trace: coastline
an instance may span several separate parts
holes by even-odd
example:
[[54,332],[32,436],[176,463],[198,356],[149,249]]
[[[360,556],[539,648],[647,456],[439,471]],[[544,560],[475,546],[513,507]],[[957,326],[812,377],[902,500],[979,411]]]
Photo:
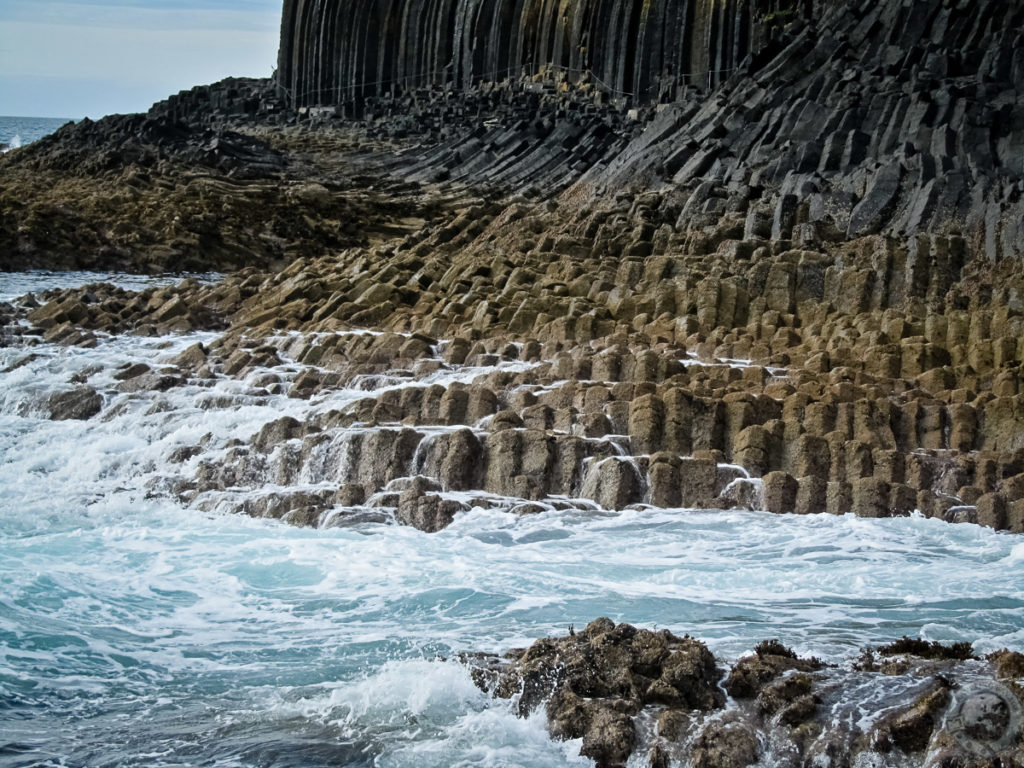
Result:
[[[144,114],[81,121],[0,158],[0,266],[33,292],[0,303],[5,459],[22,474],[6,488],[12,535],[74,548],[78,537],[112,550],[164,614],[140,632],[174,662],[103,633],[137,608],[101,609],[104,621],[66,647],[103,648],[139,691],[162,676],[181,703],[207,674],[220,712],[233,675],[246,679],[242,743],[271,710],[312,745],[308,765],[380,755],[414,765],[419,737],[443,766],[450,748],[471,761],[475,746],[459,725],[527,749],[521,763],[740,768],[770,759],[792,767],[1021,765],[1021,535],[1024,531],[1024,180],[1016,165],[1020,57],[974,54],[1008,49],[1008,36],[943,5],[963,46],[953,68],[933,48],[943,14],[918,20],[883,7],[870,12],[902,31],[907,64],[884,47],[834,45],[876,28],[843,6],[785,27],[762,60],[707,92],[689,89],[669,103],[628,105],[552,73],[366,98],[354,118],[346,106],[293,105],[274,82],[238,78],[176,94]],[[22,677],[1,692],[19,707],[36,706],[31,688],[54,674],[23,635],[37,604],[33,545],[10,572],[20,591],[9,638]],[[260,617],[278,645],[249,649],[246,622],[277,596],[282,578],[280,613]],[[160,584],[176,514],[190,526],[169,593]],[[337,686],[329,653],[294,651],[290,622],[327,645],[340,633]],[[82,271],[88,284],[50,289],[33,269]],[[117,685],[82,676],[118,704],[101,716],[130,720]],[[76,558],[58,553],[53,561],[71,607]],[[289,524],[234,541],[224,515],[243,525]],[[786,643],[844,649],[821,662],[770,640]],[[209,634],[212,650],[177,643],[193,626]],[[239,602],[230,608],[201,582],[206,571]],[[171,723],[156,684],[140,696]],[[886,643],[901,649],[855,660],[853,650]],[[285,657],[272,671],[284,684],[263,678],[261,655]],[[235,623],[220,647],[218,609]],[[35,483],[67,510],[47,510]],[[532,644],[525,649],[498,647],[496,636]],[[63,711],[59,685],[43,710]],[[96,448],[69,457],[62,443]],[[96,574],[109,566],[85,549]],[[501,743],[486,760],[505,766]]]

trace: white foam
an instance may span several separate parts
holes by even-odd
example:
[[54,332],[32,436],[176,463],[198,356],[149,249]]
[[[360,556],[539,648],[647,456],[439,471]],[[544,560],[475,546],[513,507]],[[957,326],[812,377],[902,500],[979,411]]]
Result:
[[[58,347],[0,348],[0,369],[31,351],[39,357],[0,379],[0,662],[21,694],[41,703],[40,728],[85,741],[59,746],[78,758],[122,728],[138,734],[148,754],[159,741],[154,711],[199,711],[209,719],[279,730],[313,719],[334,739],[362,744],[380,765],[572,765],[579,745],[550,743],[539,719],[518,720],[507,705],[477,691],[461,666],[428,660],[462,651],[503,651],[602,616],[699,635],[720,655],[737,656],[768,636],[832,661],[905,634],[976,642],[979,652],[1024,644],[1024,546],[1012,535],[920,517],[889,519],[648,508],[612,513],[580,500],[568,511],[564,499],[547,499],[538,514],[518,516],[496,509],[472,508],[436,535],[401,526],[366,523],[322,530],[293,528],[274,521],[199,512],[153,490],[152,482],[192,476],[201,460],[223,461],[233,440],[246,441],[265,424],[286,415],[302,420],[368,395],[348,388],[311,402],[254,391],[253,385],[222,378],[155,393],[118,393],[113,375],[125,363],[165,359],[210,334],[159,339],[104,337],[94,350]],[[76,375],[105,393],[104,410],[88,421],[50,422],[25,405],[69,384]],[[339,436],[297,478],[307,490],[326,490],[324,473],[342,462]],[[504,362],[493,368],[448,367],[425,380],[438,383],[467,382],[496,370],[520,372],[531,364]],[[67,729],[66,701],[81,700],[96,712]],[[203,444],[202,452],[182,465],[167,462],[172,449]],[[292,379],[302,366],[289,362],[262,372]],[[487,496],[486,503],[507,509],[519,500]],[[239,497],[283,488],[238,488]],[[449,494],[470,503],[483,494]],[[203,734],[216,744],[224,733]]]
[[179,284],[185,277],[205,283],[216,281],[221,276],[216,273],[177,274],[159,275],[137,275],[121,273],[90,271],[66,271],[54,272],[40,270],[27,272],[0,273],[0,301],[9,302],[30,293],[38,293],[49,290],[75,288],[94,283],[109,283],[126,290],[139,291],[151,287],[161,287]]

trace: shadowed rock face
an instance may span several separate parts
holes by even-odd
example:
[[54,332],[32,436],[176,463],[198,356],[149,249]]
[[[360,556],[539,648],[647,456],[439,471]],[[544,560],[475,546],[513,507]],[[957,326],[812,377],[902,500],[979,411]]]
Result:
[[692,84],[707,86],[721,81],[769,32],[777,14],[792,15],[805,3],[787,0],[491,0],[285,0],[279,63],[279,82],[289,89],[296,105],[334,104],[413,88],[451,84],[465,89],[481,81],[495,81],[557,69],[574,81],[589,71],[606,92],[644,102],[672,96],[677,86]]
[[992,261],[1024,251],[1021,199],[1024,156],[1024,50],[1020,31],[1024,25],[1024,4],[996,2],[959,3],[924,0],[920,2],[836,2],[817,7],[807,19],[790,22],[776,45],[744,64],[744,70],[707,97],[666,108],[608,169],[598,168],[584,180],[600,192],[637,184],[648,172],[660,176],[669,188],[695,190],[681,205],[677,223],[693,231],[726,221],[731,210],[747,214],[737,225],[744,237],[837,242],[885,231],[904,236],[925,232],[969,234],[975,251]]
[[[362,0],[342,5],[331,0],[288,0],[285,7],[277,82],[292,107],[370,105],[369,112],[396,122],[419,109],[421,123],[450,124],[453,115],[478,111],[496,120],[446,142],[447,151],[400,171],[412,179],[510,183],[512,190],[535,187],[548,197],[580,178],[566,202],[585,200],[589,206],[621,192],[655,191],[673,199],[671,227],[691,235],[716,226],[730,238],[794,241],[802,245],[845,241],[882,232],[904,237],[925,233],[965,235],[974,251],[993,261],[1024,252],[1024,108],[1024,5],[991,0],[968,2],[697,0]],[[609,149],[593,131],[625,106],[638,107],[630,132],[612,128],[623,144]],[[528,101],[536,91],[559,103],[546,123]],[[543,175],[575,147],[580,147],[557,186]],[[505,105],[479,95],[500,80]],[[430,100],[446,105],[429,111]]]

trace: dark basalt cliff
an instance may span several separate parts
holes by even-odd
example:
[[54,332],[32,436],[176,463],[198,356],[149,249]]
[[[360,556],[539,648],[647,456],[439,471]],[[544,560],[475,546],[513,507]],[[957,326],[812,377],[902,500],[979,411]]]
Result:
[[687,228],[701,229],[730,210],[745,212],[744,235],[812,243],[850,239],[882,232],[904,237],[922,233],[965,234],[989,260],[1024,253],[1022,193],[1024,186],[1024,4],[1017,2],[836,2],[806,23],[791,24],[780,52],[733,78],[706,99],[667,109],[610,168],[591,175],[605,190],[642,180],[646,185],[689,189]]
[[812,3],[787,0],[443,0],[285,0],[278,77],[297,106],[338,103],[430,86],[454,85],[463,89],[482,82],[557,71],[574,81],[589,75],[608,93],[644,102],[674,98],[678,87],[693,84],[705,87],[717,83],[769,37],[775,19],[804,12]]
[[[584,0],[556,3],[533,0],[362,0],[354,3],[290,0],[285,5],[277,83],[292,106],[358,107],[396,120],[444,97],[462,104],[426,116],[435,122],[451,123],[454,111],[489,112],[500,124],[449,140],[449,153],[430,155],[416,178],[486,181],[553,194],[583,176],[578,192],[593,200],[621,190],[671,192],[686,219],[672,225],[694,232],[741,212],[744,236],[826,243],[874,234],[963,234],[990,259],[1024,253],[1024,33],[1024,3],[998,0],[954,0],[796,2],[792,0]],[[632,141],[608,142],[597,130],[632,106],[638,135]],[[520,101],[531,92],[562,103],[546,124]],[[506,110],[494,112],[495,98],[482,104],[478,93],[500,81]],[[519,124],[514,143],[506,135]]]

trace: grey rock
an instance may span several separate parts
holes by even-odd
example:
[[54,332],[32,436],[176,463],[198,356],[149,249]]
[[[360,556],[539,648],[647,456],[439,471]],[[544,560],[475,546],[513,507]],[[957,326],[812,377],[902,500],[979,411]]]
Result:
[[52,393],[46,398],[45,405],[49,419],[54,421],[67,420],[85,420],[99,413],[103,405],[103,397],[93,387],[83,386],[68,391]]

